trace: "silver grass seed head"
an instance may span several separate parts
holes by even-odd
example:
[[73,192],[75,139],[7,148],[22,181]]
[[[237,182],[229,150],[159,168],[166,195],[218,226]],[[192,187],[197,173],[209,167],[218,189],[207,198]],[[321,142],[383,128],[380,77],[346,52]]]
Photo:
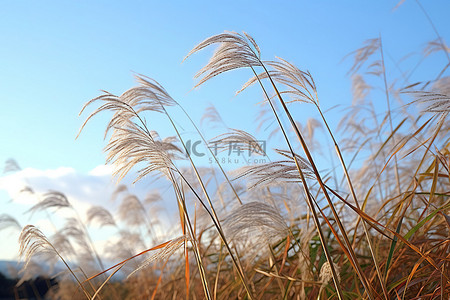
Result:
[[105,130],[105,140],[110,133],[110,138],[104,150],[107,154],[106,162],[116,166],[113,175],[121,179],[136,165],[144,165],[137,171],[138,175],[136,181],[155,171],[160,171],[165,175],[173,168],[172,161],[176,154],[181,151],[172,141],[160,140],[152,135],[147,127],[147,123],[142,113],[149,111],[162,113],[166,113],[165,107],[170,106],[179,105],[177,103],[157,81],[142,75],[136,75],[139,86],[129,89],[119,96],[114,95],[108,92],[87,102],[82,109],[80,114],[89,106],[95,103],[101,104],[87,118],[81,127],[80,132],[81,132],[89,120],[100,112],[107,111],[113,112],[113,115]]
[[3,171],[4,174],[13,172],[17,172],[21,170],[22,170],[18,163],[15,159],[11,158],[10,158],[6,160],[5,163]]
[[[319,277],[322,282],[322,286],[328,284],[333,277],[332,270],[329,262],[328,261],[324,263],[321,268]],[[338,281],[340,281],[340,269],[333,261],[333,266],[335,270],[337,276]]]
[[249,202],[232,211],[224,221],[223,225],[226,236],[233,241],[247,240],[254,237],[256,241],[261,240],[266,243],[269,243],[277,239],[284,237],[288,234],[288,227],[284,219],[275,208],[267,204],[260,202]]
[[43,233],[36,227],[32,225],[26,225],[22,230],[19,239],[19,257],[24,260],[24,264],[23,269],[26,269],[31,260],[33,256],[39,253],[51,252],[58,253],[54,247]]
[[194,76],[201,79],[195,87],[199,86],[210,79],[222,73],[236,69],[246,67],[261,66],[262,64],[260,58],[260,49],[252,37],[246,33],[241,34],[234,32],[226,32],[221,34],[215,35],[206,39],[193,48],[183,60],[183,61],[193,54],[205,48],[214,44],[218,44],[219,45],[207,64]]
[[47,209],[52,208],[57,210],[63,208],[68,208],[72,207],[71,204],[66,196],[62,192],[56,191],[50,191],[42,195],[40,198],[41,198],[39,202],[30,208],[27,212],[31,212],[31,214],[33,214],[38,211],[42,211]]
[[258,155],[266,156],[265,149],[261,145],[261,144],[254,136],[243,130],[236,129],[230,128],[228,132],[215,137],[209,141],[209,147],[213,149],[217,150],[218,153],[229,150],[233,146],[239,147],[239,150],[242,151],[247,152]]
[[[237,171],[239,175],[232,180],[235,180],[241,178],[247,178],[250,189],[260,186],[268,186],[273,184],[292,183],[301,183],[301,180],[297,166],[290,152],[285,150],[275,149],[275,151],[290,160],[283,160],[261,164],[253,166],[248,166],[241,168]],[[313,172],[308,162],[299,155],[295,154],[298,163],[301,170],[306,178],[313,178]]]
[[22,227],[18,221],[13,217],[7,214],[1,214],[0,217],[0,231],[8,228],[12,228],[20,230],[22,229]]
[[87,212],[87,224],[91,224],[92,222],[96,222],[98,223],[100,227],[107,226],[107,225],[116,226],[113,215],[106,209],[104,207],[98,206],[92,206]]

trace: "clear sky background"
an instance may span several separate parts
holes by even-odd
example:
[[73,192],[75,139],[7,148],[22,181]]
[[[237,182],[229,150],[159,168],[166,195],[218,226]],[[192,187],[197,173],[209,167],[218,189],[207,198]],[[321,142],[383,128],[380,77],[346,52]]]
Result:
[[[109,177],[109,169],[100,167],[105,161],[103,133],[107,120],[106,114],[92,121],[77,141],[75,137],[86,115],[78,118],[78,113],[85,102],[99,95],[103,89],[118,95],[134,85],[133,72],[144,74],[159,81],[174,98],[182,104],[197,124],[209,102],[214,104],[229,127],[239,128],[254,132],[256,111],[254,104],[261,100],[261,93],[256,90],[235,97],[234,93],[252,74],[247,70],[233,72],[211,81],[197,90],[191,90],[195,83],[193,76],[207,61],[211,51],[196,55],[182,64],[182,60],[192,47],[207,37],[227,30],[239,32],[245,31],[254,37],[261,49],[263,60],[279,56],[312,73],[318,87],[321,105],[324,110],[338,106],[327,113],[330,120],[339,119],[339,107],[349,106],[352,100],[350,77],[346,75],[352,60],[342,60],[345,55],[361,46],[365,40],[381,36],[387,56],[386,61],[389,77],[399,77],[399,69],[411,69],[421,58],[421,51],[427,42],[436,38],[434,31],[415,1],[407,0],[394,11],[397,1],[129,1],[0,1],[0,163],[13,157],[25,171],[2,178],[0,187],[10,192],[0,192],[0,213],[12,214],[24,225],[31,220],[23,215],[30,200],[10,202],[13,192],[25,183],[33,184],[37,190],[55,189],[64,191],[78,203],[102,203],[114,187]],[[450,1],[421,1],[444,39],[450,37],[449,17]],[[422,63],[411,79],[422,80],[438,74],[446,59],[441,53]],[[0,259],[15,259],[17,249],[14,245],[17,237],[10,231],[0,233],[0,239],[8,241],[8,247],[0,248]],[[300,121],[310,117],[298,106],[293,108]],[[160,124],[155,124],[163,136],[174,134]],[[413,53],[403,61],[403,56]],[[141,193],[147,187],[141,186]]]

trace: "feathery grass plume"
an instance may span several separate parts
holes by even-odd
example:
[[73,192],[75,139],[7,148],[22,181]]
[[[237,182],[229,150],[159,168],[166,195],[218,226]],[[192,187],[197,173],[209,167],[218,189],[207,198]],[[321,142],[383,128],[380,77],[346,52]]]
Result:
[[[165,106],[171,104],[176,105],[176,103],[159,84],[149,79],[138,77],[141,86],[126,91],[122,96],[118,97],[108,93],[89,101],[83,108],[81,112],[89,105],[94,102],[102,100],[107,102],[94,111],[86,120],[79,131],[81,131],[89,119],[101,111],[110,110],[115,112],[105,131],[105,136],[112,129],[111,136],[105,149],[107,153],[107,162],[115,166],[114,174],[120,180],[134,167],[141,163],[145,165],[137,171],[138,175],[134,182],[155,171],[159,171],[171,181],[177,194],[178,181],[174,174],[182,175],[171,160],[176,157],[173,152],[181,151],[170,141],[160,140],[150,132],[145,121],[139,113],[146,110],[162,112],[167,116],[177,132],[177,136],[181,139],[179,132],[167,112]],[[209,292],[205,275],[198,248],[194,239],[194,250],[201,275],[205,294],[209,298]],[[194,233],[188,219],[190,235]],[[183,215],[188,215],[185,208]],[[178,199],[183,198],[176,194]],[[150,234],[150,226],[148,228]]]
[[42,211],[50,208],[54,208],[56,210],[63,208],[72,208],[72,206],[67,198],[63,193],[56,191],[49,191],[42,196],[40,201],[29,209],[27,212],[31,212],[31,214],[33,214],[38,211]]
[[224,122],[216,108],[212,105],[209,105],[205,110],[205,111],[200,121],[200,125],[204,124],[202,123],[207,121],[208,127],[213,128],[220,124],[221,125],[226,127]]
[[82,289],[86,297],[90,300],[90,296],[64,259],[57,250],[47,238],[39,229],[32,225],[28,225],[23,228],[19,238],[19,242],[20,246],[19,251],[19,255],[24,261],[23,270],[27,270],[26,269],[30,263],[33,256],[39,253],[54,253],[60,258],[72,275]]
[[116,201],[116,200],[121,193],[128,192],[128,187],[124,184],[119,184],[115,189],[112,194],[111,197],[111,201]]
[[352,92],[353,98],[352,105],[354,105],[361,104],[368,95],[369,94],[371,89],[373,87],[366,83],[363,76],[359,74],[354,74],[351,76],[352,86]]
[[258,46],[252,37],[246,33],[241,34],[234,32],[226,32],[225,33],[212,36],[203,41],[193,48],[183,60],[183,61],[193,54],[213,44],[219,44],[219,45],[207,64],[195,75],[195,78],[200,78],[195,87],[199,86],[208,80],[224,72],[244,67],[261,66],[260,55],[260,51]]
[[[321,267],[319,277],[322,282],[322,284],[319,293],[319,297],[321,293],[321,292],[330,281],[333,277],[331,269],[330,264],[327,260]],[[340,269],[338,265],[336,265],[333,261],[334,268],[338,277],[338,281],[340,281]]]
[[241,151],[246,152],[250,154],[255,154],[259,155],[266,156],[265,150],[261,145],[261,144],[254,136],[243,130],[236,129],[230,128],[230,132],[225,133],[218,136],[210,140],[208,146],[212,149],[217,150],[217,154],[218,153],[228,150],[228,151],[233,150],[235,147],[237,151]]
[[[249,189],[251,189],[261,185],[269,185],[290,182],[301,183],[301,179],[298,175],[298,169],[293,159],[291,159],[289,151],[275,149],[273,150],[291,160],[284,160],[265,163],[253,166],[245,166],[235,171],[239,174],[233,180],[245,177],[249,183]],[[297,160],[306,178],[314,178],[309,162],[296,153]]]
[[299,251],[299,261],[298,266],[302,280],[313,280],[314,278],[310,260],[310,250],[311,252],[310,242],[313,238],[316,233],[316,229],[312,226],[307,226],[306,221],[301,228],[300,241],[301,251]]
[[444,123],[445,119],[450,112],[450,96],[448,95],[432,91],[407,91],[404,92],[413,95],[416,100],[409,104],[415,103],[424,104],[428,104],[423,110],[422,108],[422,113],[428,113],[426,112],[433,113],[439,117],[438,124]]
[[379,38],[372,38],[374,39],[369,39],[364,42],[364,46],[354,51],[353,51],[345,56],[344,59],[349,56],[353,55],[354,59],[353,65],[352,66],[348,72],[348,74],[352,74],[356,73],[375,52],[379,50],[381,43]]
[[432,90],[436,90],[443,94],[448,95],[450,95],[450,76],[447,76],[443,77],[434,83],[432,87]]
[[439,38],[436,38],[436,39],[429,42],[427,44],[423,50],[423,55],[426,57],[434,53],[441,51],[445,51],[446,53],[450,53],[450,48],[445,44],[446,43],[442,44],[443,41]]
[[104,207],[98,206],[92,206],[87,212],[87,222],[88,226],[91,222],[98,222],[100,227],[111,225],[112,226],[116,226],[113,215],[106,209]]
[[108,144],[105,149],[107,156],[107,162],[112,164],[116,167],[113,175],[118,177],[118,180],[122,179],[132,168],[140,163],[147,163],[137,171],[138,175],[134,182],[139,180],[149,174],[155,171],[159,171],[167,176],[167,169],[173,169],[171,157],[174,156],[166,150],[171,149],[176,151],[180,151],[174,144],[155,140],[150,133],[133,123],[128,123],[129,128],[119,128],[115,129]]
[[32,257],[38,253],[52,252],[60,256],[58,252],[43,233],[39,229],[32,225],[28,225],[23,228],[19,238],[20,248],[19,252],[19,256],[23,259],[24,263],[24,270],[30,262]]
[[289,234],[289,229],[284,219],[275,208],[267,204],[260,202],[249,202],[238,207],[227,216],[223,222],[224,230],[229,239],[235,241],[242,241],[250,239],[254,240],[256,242],[262,239],[264,243],[269,243],[285,237]]
[[162,200],[162,197],[159,190],[155,189],[146,194],[144,201],[144,203],[148,204],[152,204],[158,202]]
[[66,257],[74,257],[72,256],[76,254],[76,252],[70,240],[70,235],[69,235],[63,230],[61,230],[52,235],[50,239],[52,243],[53,246],[58,250],[60,254],[65,256]]
[[[267,76],[274,90],[286,116],[289,120],[290,124],[294,130],[301,145],[311,165],[315,176],[318,181],[336,220],[338,226],[343,235],[349,251],[349,256],[365,288],[368,289],[367,281],[359,265],[356,261],[356,257],[352,249],[345,230],[335,210],[334,206],[324,185],[321,177],[314,163],[309,150],[302,136],[297,127],[293,118],[271,76],[268,70],[258,57],[258,65],[262,67],[268,76]],[[261,81],[258,80],[270,105],[279,126],[290,151],[289,151],[296,165],[298,174],[303,182],[304,191],[308,201],[308,204],[313,214],[315,224],[320,236],[321,242],[327,258],[330,262],[331,257],[326,246],[324,236],[319,223],[317,214],[313,200],[308,187],[305,181],[305,176],[296,155],[293,150],[292,145],[281,122],[280,118],[268,94]],[[337,280],[334,281],[339,298],[342,299],[342,291],[339,286]],[[308,82],[310,87],[315,91],[315,85],[313,81]],[[318,102],[313,100],[318,98],[316,97],[305,98],[310,99],[318,107]],[[225,68],[224,71],[235,69],[236,68]],[[251,67],[254,74],[256,75],[256,73],[252,65]],[[206,69],[209,70],[208,66],[205,66],[202,70]],[[206,81],[201,79],[199,84],[200,84]],[[208,46],[210,44],[206,43],[204,47]],[[216,57],[215,53],[212,58]],[[206,80],[209,79],[206,75]],[[334,273],[333,266],[332,269]]]
[[241,92],[249,86],[257,82],[262,79],[270,77],[276,82],[281,84],[287,87],[287,90],[279,92],[289,96],[291,100],[286,102],[286,103],[299,101],[300,102],[312,103],[319,107],[319,104],[317,94],[317,89],[313,78],[309,71],[302,71],[294,65],[281,58],[277,57],[278,61],[264,61],[263,63],[273,68],[273,69],[268,72],[263,72],[252,78],[246,83],[244,85],[237,93]]
[[[68,260],[75,262],[80,259],[79,254],[75,249],[72,244],[70,240],[70,236],[67,235],[61,230],[53,234],[49,239],[51,243],[61,256],[66,258]],[[44,261],[49,268],[49,273],[53,273],[58,263],[59,257],[52,252],[44,252],[40,258],[40,261]]]
[[80,130],[79,135],[89,120],[97,114],[104,111],[112,111],[114,113],[105,131],[105,139],[109,132],[112,132],[105,150],[107,153],[107,162],[115,166],[114,174],[119,180],[125,176],[133,167],[141,163],[147,163],[142,168],[138,170],[138,175],[135,182],[152,172],[158,170],[167,176],[167,170],[173,167],[171,159],[175,152],[181,152],[181,150],[173,144],[173,140],[160,140],[156,133],[148,130],[146,122],[139,114],[145,111],[163,112],[162,106],[172,106],[177,104],[167,93],[162,86],[152,79],[142,76],[136,76],[140,86],[129,89],[120,96],[116,96],[108,92],[87,102],[82,109],[80,114],[89,106],[96,102],[105,102],[87,117]]
[[20,193],[25,193],[34,194],[34,189],[33,191],[32,187],[28,186],[23,187],[20,191]]
[[172,256],[174,252],[184,245],[186,241],[190,241],[189,237],[185,235],[184,235],[177,238],[173,239],[162,248],[158,250],[149,257],[145,259],[145,261],[137,268],[130,274],[129,274],[127,278],[131,277],[132,275],[146,267],[156,260],[160,261],[164,261]]
[[89,258],[90,261],[95,261],[94,257],[92,253],[93,249],[91,249],[91,245],[89,243],[89,238],[83,228],[78,219],[70,217],[66,219],[66,222],[62,229],[59,231],[62,235],[73,239],[79,247],[80,247],[78,251],[82,250],[83,251],[78,253],[85,253],[85,256]]
[[11,158],[10,158],[6,160],[5,163],[3,171],[4,174],[8,173],[15,172],[22,170],[18,163],[15,159]]
[[22,227],[18,221],[13,217],[7,214],[1,214],[0,217],[0,231],[8,228],[12,228],[20,230],[22,229]]
[[125,222],[127,225],[134,226],[138,226],[146,222],[146,218],[147,212],[145,208],[137,196],[132,194],[127,194],[123,199],[119,207],[118,212],[118,216],[120,220]]

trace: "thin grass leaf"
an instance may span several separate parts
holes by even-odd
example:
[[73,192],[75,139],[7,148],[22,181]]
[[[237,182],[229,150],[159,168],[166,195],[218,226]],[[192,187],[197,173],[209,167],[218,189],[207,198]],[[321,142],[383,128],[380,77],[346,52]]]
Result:
[[137,272],[141,270],[149,265],[153,262],[157,260],[163,260],[167,259],[177,250],[182,246],[183,246],[186,241],[191,240],[186,236],[181,236],[170,241],[156,252],[149,257],[145,259],[145,261],[137,268],[131,273],[129,274],[127,278],[129,278]]

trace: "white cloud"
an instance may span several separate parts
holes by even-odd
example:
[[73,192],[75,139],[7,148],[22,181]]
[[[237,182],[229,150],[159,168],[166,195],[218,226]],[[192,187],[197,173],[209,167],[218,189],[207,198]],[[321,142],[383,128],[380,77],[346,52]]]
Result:
[[[41,229],[47,236],[51,236],[57,227],[63,226],[65,217],[74,216],[74,212],[66,209],[61,209],[57,211],[43,212],[38,212],[32,216],[26,212],[30,207],[38,202],[40,196],[49,191],[56,191],[64,194],[83,220],[86,215],[86,211],[93,205],[99,205],[105,207],[113,213],[119,204],[111,201],[111,197],[118,185],[116,179],[111,177],[113,171],[111,166],[100,165],[85,174],[69,167],[62,167],[55,169],[42,170],[29,168],[5,175],[0,178],[0,196],[0,214],[5,213],[15,217],[21,225],[32,224]],[[156,181],[152,178],[145,179],[132,186],[133,175],[123,181],[128,187],[129,192],[137,195],[139,199],[144,200],[146,195],[152,190],[159,189],[164,199],[162,204],[167,208],[168,213],[175,212],[176,204],[172,194],[172,189],[167,188],[167,181],[163,180]],[[0,259],[17,257],[17,233],[12,234],[5,231],[0,231],[0,239],[10,241],[14,247],[0,249]],[[161,224],[163,228],[172,228],[177,219],[164,214],[157,216],[165,224]],[[105,228],[96,230],[92,227],[95,242],[106,241]],[[34,193],[23,192],[25,187],[29,187]]]
[[37,194],[41,194],[52,190],[60,192],[66,195],[69,200],[74,206],[77,205],[85,206],[87,204],[94,204],[98,205],[108,200],[115,187],[115,183],[111,182],[111,172],[107,167],[101,166],[95,168],[87,174],[79,173],[75,169],[67,167],[62,167],[55,169],[45,170],[41,170],[29,168],[4,176],[0,178],[0,189],[6,190],[13,201],[19,203],[27,205],[35,204],[36,198],[31,196],[30,193],[25,193],[21,192],[25,187],[29,187]]

